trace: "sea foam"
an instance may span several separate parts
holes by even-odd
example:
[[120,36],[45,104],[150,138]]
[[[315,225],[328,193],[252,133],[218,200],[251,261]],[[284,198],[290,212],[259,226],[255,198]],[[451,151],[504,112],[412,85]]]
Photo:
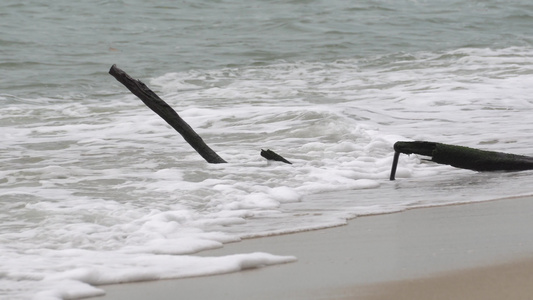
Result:
[[[10,100],[15,104],[0,107],[3,143],[1,162],[0,249],[3,265],[0,296],[6,298],[64,299],[101,295],[103,290],[95,286],[114,283],[218,274],[294,261],[295,257],[261,253],[244,253],[221,257],[201,257],[193,254],[245,238],[303,231],[345,224],[350,217],[394,212],[416,207],[485,200],[529,193],[529,172],[511,173],[478,173],[430,163],[415,155],[401,155],[395,183],[388,180],[395,141],[421,139],[528,155],[533,144],[530,140],[532,79],[531,49],[514,47],[497,50],[466,48],[445,52],[423,52],[327,62],[282,62],[266,65],[171,73],[146,81],[229,163],[209,165],[174,131],[140,101],[126,92],[104,99],[87,97],[78,102],[53,99]],[[268,162],[260,156],[260,149],[271,149],[292,161],[292,165]]]

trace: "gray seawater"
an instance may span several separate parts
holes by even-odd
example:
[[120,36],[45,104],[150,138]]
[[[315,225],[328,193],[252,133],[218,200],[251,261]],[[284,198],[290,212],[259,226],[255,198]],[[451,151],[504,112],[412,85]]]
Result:
[[[226,262],[249,266],[288,262],[290,258],[246,254],[217,261],[191,255],[242,238],[336,226],[355,216],[399,211],[414,207],[487,200],[531,193],[531,171],[515,173],[479,173],[428,163],[416,156],[402,156],[396,182],[388,181],[393,143],[398,140],[423,139],[533,156],[533,99],[533,3],[529,1],[443,1],[439,0],[361,1],[151,1],[129,0],[105,1],[26,1],[3,0],[0,4],[0,254],[4,266],[0,273],[0,299],[57,299],[98,295],[104,292],[94,286],[110,283],[212,274],[239,270]],[[113,63],[147,84],[181,114],[229,164],[208,166],[183,139],[107,73]],[[272,148],[292,161],[295,165],[267,164],[259,155],[260,148]]]
[[99,99],[114,91],[106,71],[115,63],[142,78],[150,78],[177,71],[216,69],[300,61],[329,62],[344,59],[384,57],[382,63],[393,60],[397,54],[424,51],[442,51],[461,48],[504,48],[514,46],[531,46],[531,17],[532,4],[528,1],[439,1],[435,0],[407,1],[122,1],[17,1],[5,0],[0,5],[2,76],[0,83],[2,94],[33,99],[39,96],[60,100],[78,96],[84,99]]

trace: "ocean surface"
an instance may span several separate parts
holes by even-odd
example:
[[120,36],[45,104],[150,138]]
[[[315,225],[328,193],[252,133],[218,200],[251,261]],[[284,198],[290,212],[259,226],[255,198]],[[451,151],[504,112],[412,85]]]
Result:
[[[195,253],[247,238],[337,226],[354,217],[400,211],[411,208],[469,202],[532,194],[533,171],[510,173],[480,173],[432,163],[417,155],[401,155],[396,181],[388,181],[395,141],[425,140],[533,156],[533,3],[529,0],[368,0],[352,1],[330,0],[195,0],[188,1],[126,0],[69,1],[1,0],[0,7],[0,299],[73,299],[104,294],[103,284],[225,273],[293,261],[297,258],[269,253],[239,253],[223,257],[201,257]],[[113,64],[145,83],[180,114],[228,164],[207,164],[177,133],[107,72]],[[260,156],[261,149],[272,149],[294,164],[270,163]]]

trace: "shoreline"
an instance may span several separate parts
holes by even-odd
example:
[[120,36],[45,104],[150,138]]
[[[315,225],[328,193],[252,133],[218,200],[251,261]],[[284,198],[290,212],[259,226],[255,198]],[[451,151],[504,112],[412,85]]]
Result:
[[[486,270],[481,272],[493,272],[490,267],[507,266],[518,260],[533,261],[533,238],[529,238],[529,229],[533,224],[533,196],[526,196],[463,204],[411,209],[396,213],[358,217],[350,220],[346,226],[274,236],[246,239],[241,242],[226,244],[223,248],[201,252],[200,256],[218,256],[241,253],[265,252],[277,255],[293,255],[299,258],[297,262],[221,275],[101,286],[106,292],[105,296],[93,298],[103,300],[141,299],[166,299],[171,295],[179,294],[185,298],[206,299],[215,297],[219,299],[365,299],[380,295],[376,291],[396,291],[410,286],[417,289],[417,284],[406,284],[430,279],[445,282],[440,276],[446,273]],[[530,274],[533,279],[533,269]]]

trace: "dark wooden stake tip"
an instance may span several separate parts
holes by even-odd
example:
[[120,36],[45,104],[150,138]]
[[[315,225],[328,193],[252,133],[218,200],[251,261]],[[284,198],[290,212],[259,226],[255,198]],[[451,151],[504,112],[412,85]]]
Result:
[[261,149],[261,156],[267,159],[268,160],[278,161],[283,162],[287,164],[292,164],[292,163],[281,156],[273,151],[269,149],[265,150]]

